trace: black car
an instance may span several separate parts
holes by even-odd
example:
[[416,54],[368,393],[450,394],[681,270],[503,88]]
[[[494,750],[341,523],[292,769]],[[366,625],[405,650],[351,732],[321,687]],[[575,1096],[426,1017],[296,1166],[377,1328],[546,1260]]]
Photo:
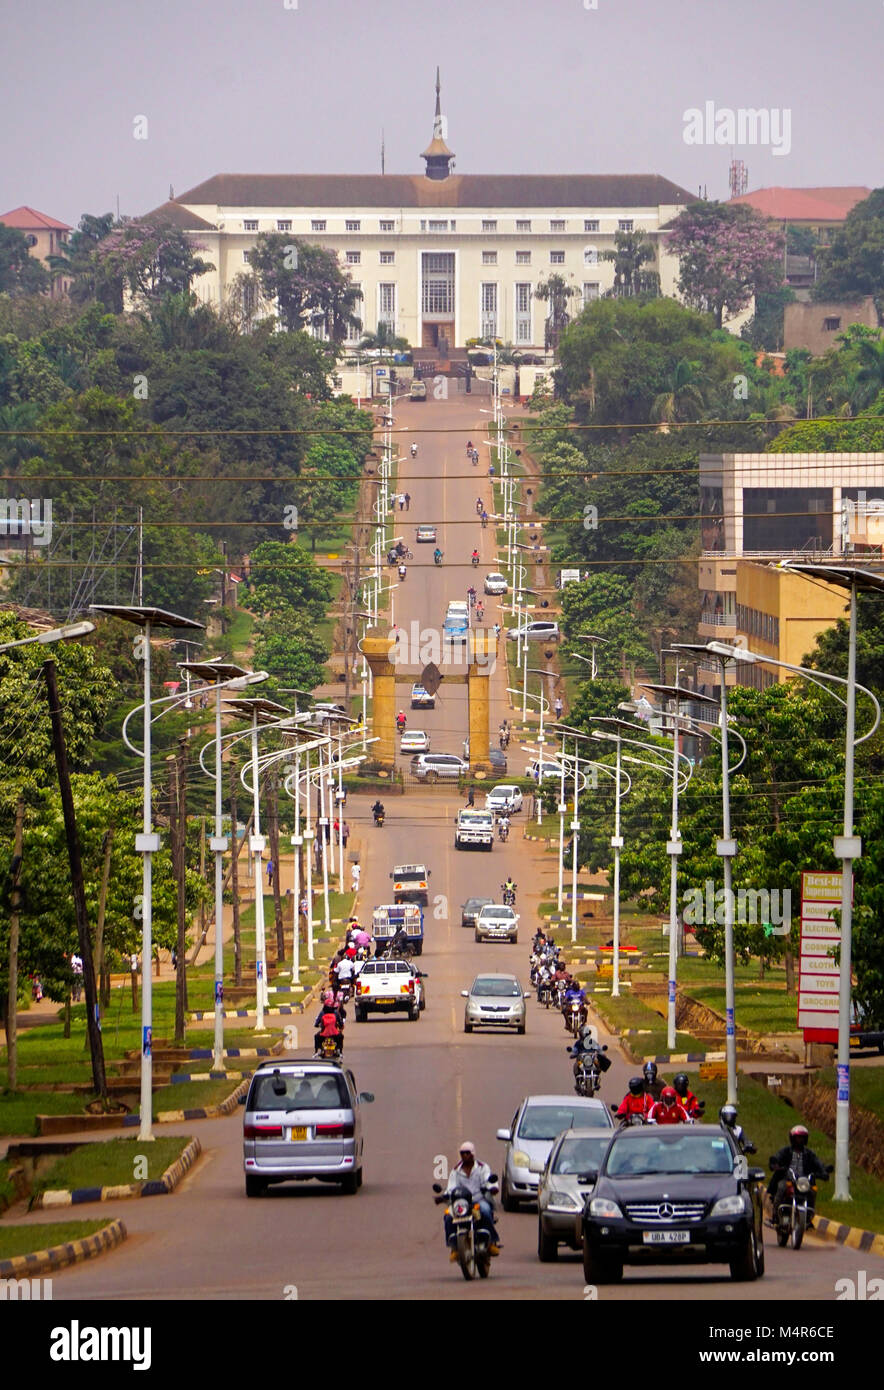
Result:
[[461,926],[475,928],[477,917],[482,907],[493,904],[494,899],[490,897],[471,897],[462,905],[462,917]]
[[600,1167],[582,1217],[584,1270],[587,1283],[602,1284],[621,1280],[624,1264],[676,1264],[725,1263],[734,1280],[752,1281],[764,1274],[762,1185],[765,1170],[750,1167],[728,1130],[710,1125],[667,1125],[624,1128],[615,1135]]

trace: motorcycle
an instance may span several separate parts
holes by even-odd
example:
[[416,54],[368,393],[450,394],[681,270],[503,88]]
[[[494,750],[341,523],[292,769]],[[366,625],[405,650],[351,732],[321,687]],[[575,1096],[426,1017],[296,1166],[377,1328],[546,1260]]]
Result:
[[609,1059],[602,1057],[602,1053],[607,1050],[607,1046],[603,1044],[601,1048],[593,1047],[587,1052],[580,1054],[575,1060],[575,1091],[578,1095],[591,1098],[600,1091],[601,1081],[601,1073],[610,1066]]
[[507,842],[509,831],[509,826],[507,822],[501,821],[498,825],[498,835],[501,842]]
[[[456,1240],[458,1263],[464,1278],[469,1281],[476,1277],[487,1278],[491,1267],[491,1232],[480,1226],[479,1205],[467,1187],[458,1187],[449,1193],[444,1193],[441,1183],[433,1183],[436,1204],[447,1203],[452,1220],[453,1230]],[[482,1184],[482,1197],[492,1196],[497,1190],[497,1175],[492,1173],[489,1184]]]
[[[781,1199],[774,1212],[774,1221],[778,1246],[783,1247],[788,1245],[796,1251],[800,1248],[806,1231],[810,1225],[813,1217],[813,1207],[809,1197],[815,1186],[814,1177],[797,1176],[791,1167],[786,1173]],[[769,1163],[773,1170],[777,1166],[772,1158]],[[827,1165],[827,1172],[833,1172],[833,1165]]]
[[374,823],[376,827],[383,828],[385,817],[385,811],[381,810],[373,812]]
[[442,564],[443,556],[443,552],[437,550],[434,554],[434,562],[436,566],[440,566]]
[[566,1008],[565,1017],[565,1024],[566,1030],[572,1035],[576,1037],[579,1029],[585,1023],[586,1015],[585,1006],[581,1004],[578,1000],[574,999]]
[[479,563],[479,556],[477,553],[473,553],[471,557],[471,561],[473,568],[477,568]]
[[554,991],[555,1005],[557,1009],[562,1010],[564,1006],[566,987],[563,982],[559,982],[554,987]]
[[516,901],[515,887],[509,888],[502,884],[501,886],[502,894],[502,904],[510,906],[514,906]]
[[551,1007],[553,1000],[553,989],[548,980],[539,986],[538,997],[538,1003],[548,1009]]
[[410,450],[412,459],[416,457],[418,452],[418,446],[413,443]]
[[324,1060],[334,1060],[338,1059],[342,1056],[343,1048],[343,1039],[340,1034],[336,1037],[326,1037],[321,1039],[319,1047],[315,1054],[316,1058]]
[[404,582],[406,578],[407,572],[406,566],[404,564],[400,564],[398,570],[398,574],[400,582]]

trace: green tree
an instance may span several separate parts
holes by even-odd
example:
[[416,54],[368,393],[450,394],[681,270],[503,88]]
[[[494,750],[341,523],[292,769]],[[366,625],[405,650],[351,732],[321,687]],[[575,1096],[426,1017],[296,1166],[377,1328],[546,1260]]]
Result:
[[605,675],[635,670],[636,665],[651,663],[654,658],[641,623],[635,613],[630,585],[619,576],[604,573],[593,575],[579,583],[569,583],[562,593],[562,613],[564,630],[569,641],[577,639],[581,632],[592,633],[606,640],[607,645],[598,651],[597,668]]
[[650,419],[670,423],[677,421],[700,418],[706,407],[703,386],[706,377],[699,363],[681,359],[675,363],[667,388],[656,397],[651,407]]
[[753,295],[775,289],[782,283],[784,237],[763,216],[746,204],[722,204],[714,201],[689,204],[667,228],[670,250],[678,256],[680,264],[678,288],[689,307],[714,314],[716,327],[722,328],[724,315],[736,316],[748,305]]
[[544,330],[546,350],[553,352],[557,350],[561,336],[571,319],[569,308],[571,301],[581,293],[578,286],[568,284],[562,275],[553,273],[548,276],[547,280],[539,283],[534,290],[534,297],[544,303],[548,303],[549,308]]
[[266,299],[276,303],[281,325],[289,332],[300,330],[306,325],[322,324],[334,342],[342,342],[351,328],[360,328],[361,322],[355,311],[361,296],[347,274],[341,271],[334,252],[282,233],[261,233],[251,254],[250,263]]
[[59,253],[48,258],[49,268],[55,278],[66,279],[70,282],[69,294],[74,303],[82,305],[96,300],[113,313],[123,313],[124,276],[120,273],[112,272],[95,253],[117,224],[112,213],[102,215],[83,214],[77,229],[70,236]]
[[874,296],[880,317],[884,311],[884,187],[873,191],[869,197],[852,208],[843,225],[834,235],[831,244],[819,250],[817,280],[813,289],[813,297],[817,299],[853,299],[866,295]]
[[656,261],[656,250],[652,241],[641,231],[625,232],[619,231],[614,234],[615,249],[603,251],[602,260],[614,263],[614,281],[612,292],[615,297],[634,296],[648,292],[659,294],[659,273],[641,270],[645,264]]
[[42,262],[30,254],[25,234],[17,229],[0,224],[0,293],[12,296],[32,295],[45,293],[50,288],[51,278]]

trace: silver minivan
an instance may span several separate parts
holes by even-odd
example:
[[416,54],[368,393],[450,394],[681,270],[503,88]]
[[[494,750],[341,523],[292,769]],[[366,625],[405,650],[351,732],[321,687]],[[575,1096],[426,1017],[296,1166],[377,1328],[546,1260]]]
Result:
[[343,1193],[355,1194],[363,1183],[363,1139],[360,1108],[375,1099],[370,1092],[358,1092],[352,1072],[337,1061],[295,1060],[262,1062],[253,1075],[248,1094],[244,1099],[243,1156],[247,1197],[263,1196],[270,1184],[313,1179],[340,1184]]

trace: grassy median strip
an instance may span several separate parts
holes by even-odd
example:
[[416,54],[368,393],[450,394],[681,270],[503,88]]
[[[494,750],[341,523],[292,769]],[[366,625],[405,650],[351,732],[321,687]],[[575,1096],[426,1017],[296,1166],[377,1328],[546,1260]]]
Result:
[[[639,998],[628,993],[615,998],[608,995],[597,995],[590,993],[588,1001],[591,1008],[595,1010],[609,1028],[619,1034],[632,1030],[635,1034],[624,1039],[635,1057],[669,1054],[666,1023],[657,1012],[645,1006]],[[676,1052],[706,1053],[707,1048],[690,1035],[682,1032],[676,1032]]]
[[0,1259],[4,1260],[80,1240],[93,1235],[108,1225],[108,1218],[101,1220],[7,1226],[0,1224]]
[[189,1136],[171,1136],[155,1139],[146,1145],[135,1139],[116,1139],[89,1143],[60,1158],[48,1169],[35,1178],[32,1189],[35,1194],[45,1191],[127,1185],[161,1178],[166,1169],[178,1158],[191,1140]]
[[153,1113],[155,1117],[162,1112],[215,1107],[228,1098],[240,1083],[232,1078],[202,1082],[185,1082],[168,1086],[157,1090],[153,1096]]

